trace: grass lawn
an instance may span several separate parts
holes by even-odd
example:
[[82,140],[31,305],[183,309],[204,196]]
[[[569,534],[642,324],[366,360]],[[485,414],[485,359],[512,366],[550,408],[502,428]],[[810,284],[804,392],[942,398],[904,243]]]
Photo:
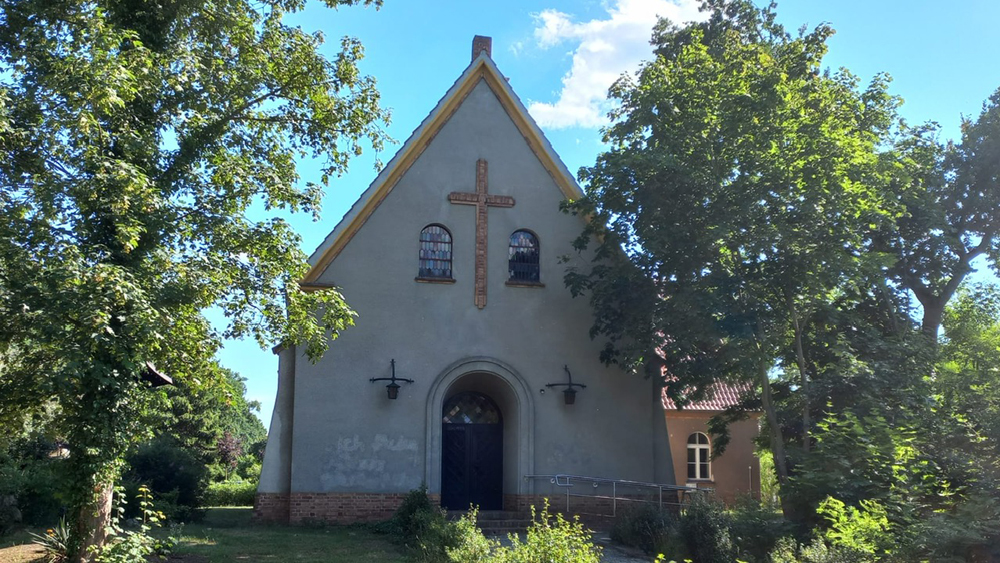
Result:
[[250,525],[251,508],[212,508],[202,523],[184,525],[180,542],[171,561],[190,563],[218,563],[236,561],[293,561],[305,563],[317,562],[343,562],[366,561],[404,562],[409,561],[403,549],[390,542],[387,537],[376,535],[363,528],[354,526],[301,527]]
[[[302,527],[250,525],[251,508],[211,508],[202,523],[184,525],[179,544],[169,561],[176,563],[219,563],[237,561],[292,561],[304,563],[331,563],[363,561],[394,562],[404,563],[409,561],[404,549],[390,542],[387,537],[376,535],[361,527],[352,526]],[[26,532],[0,538],[0,563],[28,563],[39,556]]]

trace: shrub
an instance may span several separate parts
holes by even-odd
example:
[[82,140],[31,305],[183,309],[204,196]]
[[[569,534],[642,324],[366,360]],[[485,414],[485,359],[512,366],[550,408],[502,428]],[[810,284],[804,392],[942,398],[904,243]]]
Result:
[[41,559],[47,563],[58,563],[64,561],[68,558],[69,549],[70,533],[65,521],[65,519],[61,519],[58,525],[54,528],[47,529],[44,535],[32,533],[30,535],[33,539],[33,543],[41,548],[43,553]]
[[791,538],[780,538],[769,558],[770,563],[873,563],[878,560],[873,556],[856,550],[829,545],[819,538],[815,538],[809,545],[799,545]]
[[872,559],[879,559],[892,553],[893,536],[886,509],[875,500],[860,500],[860,508],[846,506],[843,502],[828,496],[817,508],[817,513],[827,520],[830,526],[824,534],[825,542],[840,552],[848,554],[858,554],[859,560]]
[[677,524],[675,515],[671,512],[650,504],[640,504],[629,507],[616,518],[610,533],[611,539],[624,545],[640,548],[647,553],[660,552],[668,544]]
[[427,497],[425,487],[409,492],[391,521],[373,527],[377,531],[396,534],[404,539],[404,543],[416,552],[415,559],[427,563],[534,563],[543,561],[547,563],[599,563],[602,550],[591,543],[590,534],[577,519],[569,522],[557,513],[554,517],[549,514],[547,503],[538,515],[532,507],[532,522],[525,541],[510,535],[511,547],[503,547],[498,541],[486,538],[476,526],[478,512],[474,507],[458,521],[449,523],[443,511],[433,505]]
[[66,481],[61,474],[65,464],[63,459],[49,457],[54,444],[40,436],[33,436],[15,440],[10,444],[0,447],[0,535],[19,523],[30,525],[46,525],[58,520],[63,505],[62,496]]
[[[120,519],[124,512],[124,507],[121,503],[116,508],[116,514],[112,521],[109,541],[100,548],[95,550],[95,563],[146,563],[154,556],[163,559],[177,544],[176,537],[157,538],[148,533],[155,527],[160,527],[164,519],[164,515],[154,509],[153,497],[150,489],[143,485],[138,488],[137,503],[140,515],[138,530],[126,530],[120,527]],[[121,498],[122,491],[119,487],[116,497]]]
[[781,538],[792,533],[791,526],[784,519],[781,513],[776,511],[773,506],[768,505],[751,497],[745,497],[740,499],[736,505],[730,512],[730,538],[735,545],[741,560],[763,562],[767,562],[770,554],[776,547]]
[[[532,523],[527,532],[526,539],[523,543],[516,536],[510,535],[511,546],[497,548],[491,561],[502,563],[532,563],[536,562],[557,563],[599,563],[601,559],[601,548],[591,543],[591,534],[579,521],[577,516],[571,521],[565,520],[561,514],[557,513],[552,517],[548,511],[547,499],[539,515],[532,506]],[[454,563],[474,563],[476,562],[457,561]]]
[[500,542],[486,538],[477,526],[478,511],[473,509],[458,521],[452,524],[456,531],[457,547],[446,549],[448,560],[453,563],[491,563],[496,560],[496,553],[500,548]]
[[721,502],[700,494],[689,504],[680,517],[678,528],[686,543],[688,551],[694,560],[700,563],[731,563],[736,560],[736,550],[730,535],[730,520]]
[[[129,498],[135,498],[140,483],[145,484],[151,491],[158,504],[157,509],[163,511],[171,519],[181,521],[198,518],[208,483],[208,470],[203,461],[198,459],[192,452],[178,444],[170,437],[162,436],[140,446],[128,459],[129,468],[122,479]],[[139,517],[136,502],[128,506],[125,516],[130,518]]]
[[253,482],[245,482],[233,482],[211,483],[205,492],[203,506],[253,506],[257,489],[257,484]]
[[409,492],[392,518],[388,521],[372,525],[371,529],[376,532],[389,535],[414,551],[418,560],[430,563],[444,563],[449,561],[447,550],[459,547],[460,530],[455,524],[448,522],[444,511],[432,504],[426,492],[426,485]]

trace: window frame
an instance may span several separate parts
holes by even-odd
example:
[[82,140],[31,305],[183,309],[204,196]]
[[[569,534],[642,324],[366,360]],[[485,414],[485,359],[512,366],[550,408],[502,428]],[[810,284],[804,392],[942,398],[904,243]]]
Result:
[[[454,283],[454,237],[451,231],[444,225],[440,223],[430,223],[421,228],[418,237],[418,274],[414,281],[430,283]],[[447,235],[447,259],[437,258],[425,258],[424,255],[425,250],[429,252],[440,252],[433,250],[424,248],[425,243],[430,244],[443,244],[445,241],[429,240],[425,240],[425,233],[429,234],[427,230],[435,227],[440,229],[443,233]],[[436,268],[423,268],[424,262],[431,263],[442,263],[447,262],[447,276],[428,275],[424,272],[429,272]]]
[[[517,229],[511,233],[508,239],[508,277],[506,283],[507,286],[518,287],[544,287],[544,283],[541,282],[541,260],[540,237],[533,231],[529,229]],[[533,248],[535,252],[535,279],[516,278],[513,274],[512,264],[531,264],[531,262],[512,262],[517,248]],[[515,237],[521,233],[528,235],[533,243],[533,246],[514,245]]]
[[[695,432],[688,436],[686,451],[688,452],[687,463],[687,481],[712,481],[712,465],[711,442],[709,436],[702,432]],[[698,442],[699,437],[703,438],[705,442]],[[702,474],[703,465],[707,474]],[[691,476],[692,468],[694,469],[694,477]],[[694,452],[694,460],[692,461],[692,452]]]

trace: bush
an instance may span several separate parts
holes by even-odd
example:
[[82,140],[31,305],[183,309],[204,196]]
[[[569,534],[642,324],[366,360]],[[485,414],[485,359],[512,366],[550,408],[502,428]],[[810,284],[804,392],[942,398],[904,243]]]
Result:
[[253,506],[257,489],[257,484],[252,482],[224,482],[209,484],[204,496],[203,506]]
[[31,436],[18,439],[0,449],[0,535],[18,524],[35,525],[50,525],[59,519],[62,510],[64,490],[66,481],[62,474],[65,466],[64,460],[48,456],[54,447],[53,443],[40,436]]
[[[539,515],[532,506],[532,523],[527,532],[526,540],[522,543],[516,536],[510,535],[511,546],[497,548],[493,561],[508,563],[532,563],[536,562],[557,563],[601,563],[601,548],[594,545],[591,541],[591,534],[579,521],[577,516],[571,521],[565,520],[561,514],[557,513],[552,517],[548,511],[547,499]],[[474,562],[456,561],[455,563],[478,563]]]
[[821,538],[815,538],[809,545],[799,545],[791,538],[782,538],[777,543],[775,549],[771,554],[769,559],[770,563],[873,563],[878,560],[871,555],[854,550],[827,545]]
[[375,531],[393,534],[416,552],[416,559],[426,563],[533,563],[543,561],[547,563],[599,563],[601,550],[590,542],[590,534],[577,520],[567,521],[560,515],[550,516],[547,503],[539,515],[532,507],[532,524],[523,543],[515,536],[510,537],[511,547],[502,547],[499,541],[486,538],[476,525],[478,512],[475,508],[456,522],[448,522],[444,511],[434,506],[427,496],[425,486],[410,492],[391,520],[374,526]]
[[418,560],[430,563],[445,563],[449,561],[447,550],[457,548],[460,542],[459,537],[460,530],[455,524],[448,522],[444,511],[432,504],[426,492],[426,485],[409,492],[391,520],[374,526],[375,531],[392,535],[415,552]]
[[638,548],[648,553],[662,552],[674,534],[677,522],[676,516],[671,512],[650,504],[632,505],[616,518],[610,533],[611,539],[624,545]]
[[684,510],[679,520],[678,530],[685,541],[688,551],[694,560],[700,563],[731,563],[736,560],[736,550],[730,535],[730,519],[720,501],[699,494]]
[[730,512],[730,538],[735,545],[741,560],[760,562],[764,563],[769,561],[769,555],[776,547],[780,539],[792,533],[792,527],[784,519],[781,513],[776,511],[773,507],[765,504],[751,497],[743,497]]
[[477,526],[478,511],[474,509],[453,524],[456,532],[457,547],[446,549],[448,560],[453,563],[490,563],[497,560],[496,553],[500,547],[500,542],[486,538]]
[[[124,506],[120,504],[115,508],[117,514],[113,516],[108,541],[93,553],[95,563],[145,563],[153,559],[163,560],[171,552],[178,542],[176,537],[157,537],[150,534],[153,528],[159,528],[164,520],[164,515],[155,509],[151,490],[145,486],[140,486],[137,493],[136,502],[139,514],[137,530],[125,530],[120,525],[120,519],[124,512]],[[119,488],[115,497],[120,498],[123,491]]]
[[[156,500],[158,510],[163,512],[173,521],[185,521],[199,518],[203,513],[198,509],[204,505],[203,500],[208,482],[208,469],[202,460],[167,436],[162,436],[139,446],[136,452],[128,457],[129,468],[123,476],[123,483],[127,492],[127,497],[134,500],[140,483],[148,486]],[[137,502],[127,505],[125,517],[130,518],[139,517]]]

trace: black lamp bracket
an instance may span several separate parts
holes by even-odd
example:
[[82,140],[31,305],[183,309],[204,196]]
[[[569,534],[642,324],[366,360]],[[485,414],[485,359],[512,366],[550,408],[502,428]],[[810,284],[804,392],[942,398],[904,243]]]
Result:
[[394,384],[398,381],[409,383],[414,383],[414,380],[405,378],[397,378],[395,375],[395,361],[393,358],[391,361],[391,378],[371,378],[369,382],[386,381],[391,381],[390,385]]
[[564,370],[566,371],[568,378],[568,383],[554,383],[546,384],[546,387],[567,387],[567,390],[573,389],[575,387],[586,388],[586,384],[574,383],[572,380],[571,372],[568,368],[568,365],[564,365]]

